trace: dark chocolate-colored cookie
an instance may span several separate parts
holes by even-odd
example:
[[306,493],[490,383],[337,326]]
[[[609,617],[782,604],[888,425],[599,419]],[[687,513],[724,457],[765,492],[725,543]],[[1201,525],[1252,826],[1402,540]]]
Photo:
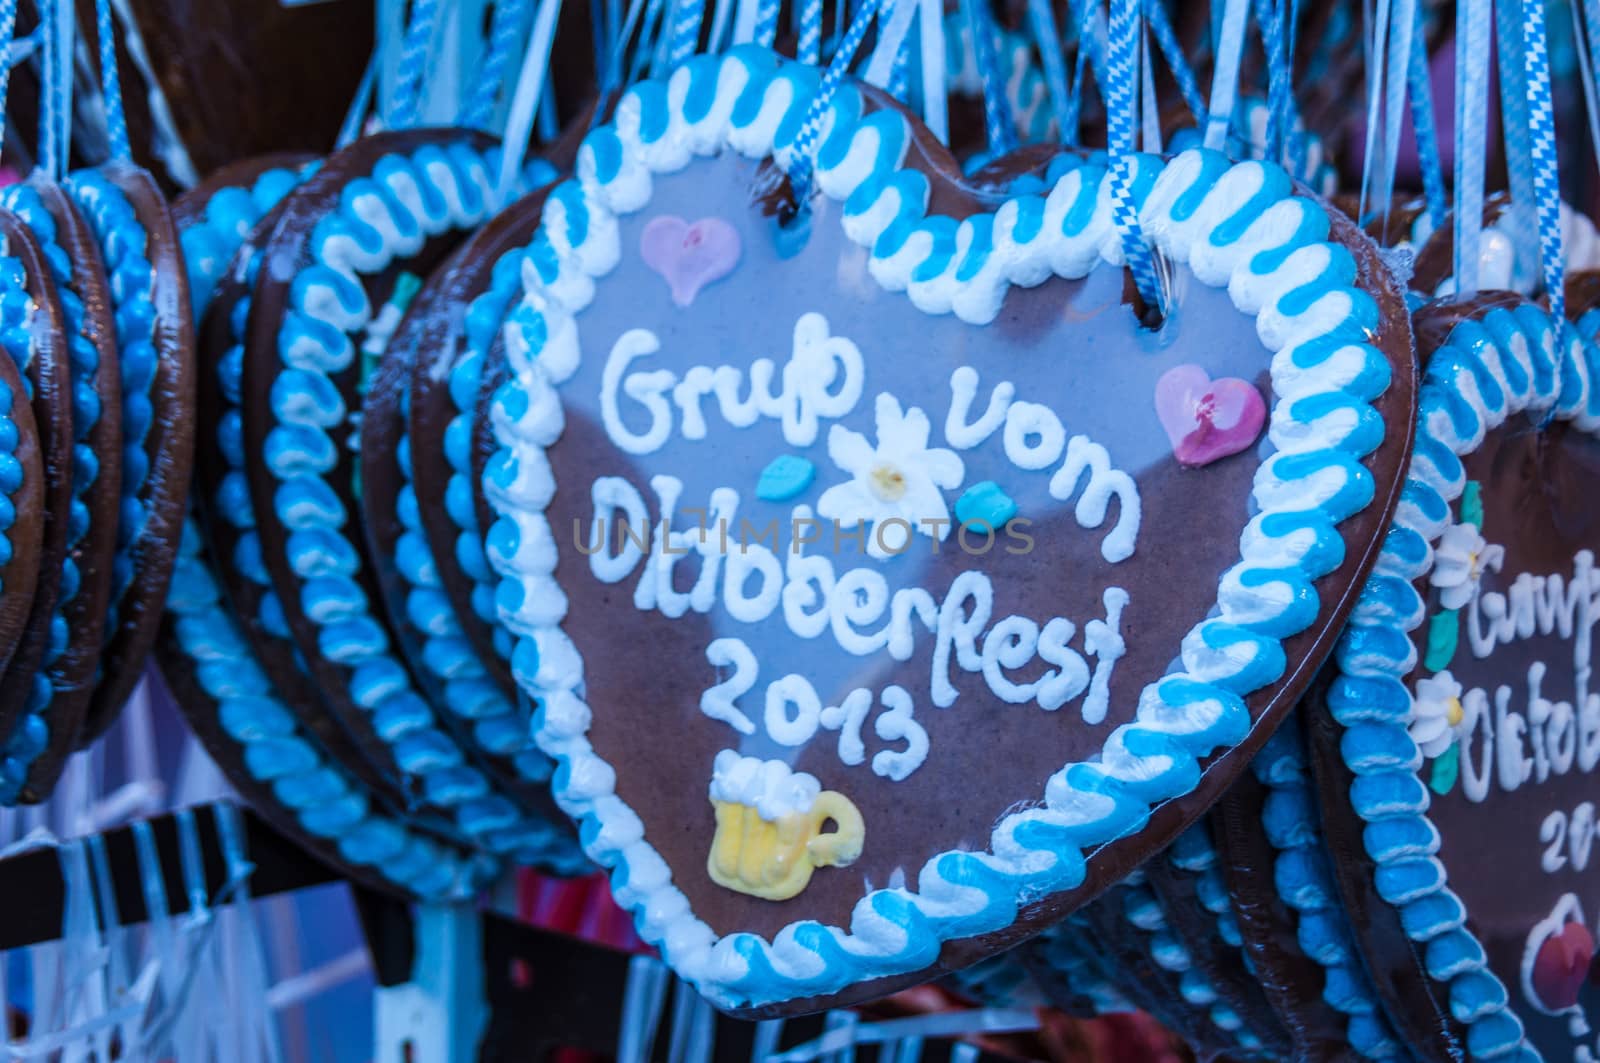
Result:
[[1211,821],[1209,815],[1190,827],[1167,851],[1147,863],[1142,870],[1166,915],[1168,929],[1184,947],[1196,969],[1266,1052],[1276,1057],[1287,1057],[1296,1049],[1289,1033],[1265,994],[1242,951],[1243,940],[1211,836]]
[[205,554],[215,562],[212,572],[230,606],[239,637],[247,642],[249,659],[263,670],[271,687],[298,722],[378,806],[410,814],[416,800],[374,762],[325,701],[324,694],[302,666],[277,593],[265,566],[246,472],[250,459],[244,446],[241,409],[247,323],[264,247],[282,213],[275,204],[257,221],[236,252],[230,267],[215,281],[199,332],[199,415],[193,510],[205,540]]
[[1600,986],[1592,978],[1600,867],[1593,863],[1595,773],[1600,762],[1600,698],[1590,692],[1592,630],[1596,622],[1594,558],[1600,538],[1592,485],[1600,475],[1599,355],[1593,343],[1531,301],[1498,295],[1429,302],[1417,312],[1419,338],[1428,336],[1417,445],[1402,506],[1327,677],[1308,700],[1308,736],[1328,850],[1355,936],[1397,1032],[1418,1059],[1568,1059],[1593,1054],[1600,1017]]
[[1251,973],[1294,1040],[1295,1059],[1344,1060],[1353,1052],[1370,1059],[1394,1058],[1400,1051],[1356,950],[1325,853],[1296,714],[1286,721],[1209,815],[1233,912]]
[[[33,416],[43,474],[43,529],[37,560],[38,574],[27,624],[0,680],[0,733],[10,736],[51,700],[50,679],[40,671],[64,648],[69,636],[67,621],[58,611],[63,580],[77,580],[76,562],[64,573],[70,542],[74,479],[74,442],[68,333],[56,281],[31,230],[19,216],[0,208],[0,269],[8,273],[0,299],[0,342],[21,375]],[[70,749],[78,721],[51,720],[53,731],[65,726],[65,748]]]
[[43,671],[35,673],[35,705],[8,740],[0,766],[0,798],[7,802],[41,800],[47,795],[68,754],[76,748],[100,664],[107,606],[111,596],[119,518],[122,462],[122,392],[112,295],[95,235],[68,192],[41,172],[0,192],[0,201],[30,228],[54,283],[62,313],[70,380],[72,497],[68,506],[68,545],[57,596],[57,613],[66,630],[64,643],[49,649]]
[[438,715],[408,671],[378,586],[365,535],[358,482],[359,404],[396,321],[383,313],[405,275],[424,277],[472,230],[492,216],[498,156],[485,137],[458,130],[396,132],[364,139],[337,153],[284,201],[282,214],[267,243],[252,302],[242,382],[242,449],[263,559],[306,669],[335,713],[375,764],[426,806],[449,814],[459,835],[508,858],[538,860],[550,839],[550,824],[525,813],[480,771],[441,727]]
[[[10,661],[22,639],[28,622],[39,571],[39,558],[44,532],[44,502],[47,493],[37,431],[22,380],[11,357],[0,357],[0,667]],[[12,292],[26,291],[18,286]]]
[[539,744],[563,763],[553,783],[598,862],[624,873],[645,936],[717,1006],[743,1014],[778,1014],[848,1003],[971,964],[1053,924],[1171,841],[1221,794],[1296,701],[1338,636],[1396,504],[1415,411],[1409,323],[1401,293],[1367,237],[1294,190],[1283,171],[1193,149],[1137,178],[1170,277],[1169,313],[1154,329],[1129,303],[1106,166],[1087,159],[1045,196],[1019,194],[989,214],[910,119],[846,85],[832,101],[801,216],[779,163],[814,73],[748,50],[691,60],[673,84],[633,87],[547,202],[519,304],[502,332],[505,383],[486,373],[481,417],[501,447],[483,466],[501,622],[518,636],[511,672],[531,701]]
[[430,337],[437,334],[436,319],[459,316],[460,305],[448,300],[435,280],[454,271],[464,251],[462,247],[434,273],[435,281],[403,277],[380,316],[397,317],[378,364],[365,379],[360,421],[360,507],[369,550],[364,556],[390,621],[390,627],[421,692],[429,699],[443,728],[478,769],[529,818],[550,825],[542,849],[525,842],[517,859],[567,872],[590,868],[578,847],[570,822],[556,807],[547,786],[554,764],[532,744],[526,711],[491,679],[471,642],[465,638],[455,608],[441,588],[440,563],[425,533],[421,513],[427,506],[414,486],[413,472],[423,462],[416,441],[407,430],[417,360],[437,349]]
[[143,665],[155,638],[179,538],[193,461],[195,388],[194,383],[194,326],[185,266],[169,207],[151,175],[128,162],[112,162],[95,170],[78,172],[69,179],[69,188],[101,247],[114,306],[122,387],[122,498],[112,592],[97,682],[81,740],[90,742],[108,727],[143,674]]

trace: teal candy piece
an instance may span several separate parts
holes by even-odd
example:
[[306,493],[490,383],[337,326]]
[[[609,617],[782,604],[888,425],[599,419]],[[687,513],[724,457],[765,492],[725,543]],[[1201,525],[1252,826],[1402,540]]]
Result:
[[759,477],[756,494],[759,499],[772,502],[784,502],[798,497],[808,490],[815,478],[815,465],[807,459],[793,455],[781,455],[769,462]]
[[994,481],[983,481],[968,488],[954,506],[957,521],[972,531],[994,530],[1004,527],[1018,512],[1018,504]]

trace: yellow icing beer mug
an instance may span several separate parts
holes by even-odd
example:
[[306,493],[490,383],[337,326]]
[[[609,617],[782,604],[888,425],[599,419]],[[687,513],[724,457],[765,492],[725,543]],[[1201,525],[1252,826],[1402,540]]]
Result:
[[[847,867],[860,856],[864,842],[864,823],[858,808],[841,793],[826,791],[819,793],[808,811],[784,814],[774,819],[763,818],[757,808],[745,803],[713,799],[717,825],[708,861],[708,872],[715,883],[735,891],[775,901],[789,899],[803,891],[816,867]],[[832,820],[833,830],[823,834],[822,827]]]

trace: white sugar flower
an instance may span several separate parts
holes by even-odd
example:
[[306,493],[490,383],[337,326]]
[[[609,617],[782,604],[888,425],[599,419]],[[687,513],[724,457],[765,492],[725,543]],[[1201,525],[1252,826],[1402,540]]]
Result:
[[1447,669],[1417,681],[1412,717],[1407,731],[1426,758],[1433,759],[1445,753],[1455,741],[1464,713],[1461,699],[1463,688]]
[[[930,422],[922,410],[914,406],[904,411],[892,395],[880,393],[875,404],[877,444],[874,448],[863,435],[835,423],[828,433],[828,457],[853,479],[829,488],[818,501],[818,514],[848,529],[864,524],[869,555],[881,559],[904,551],[916,532],[943,539],[950,532],[950,512],[942,490],[958,487],[965,475],[962,459],[948,448],[929,448]],[[891,521],[903,524],[899,527],[885,527],[879,535],[878,525]]]
[[1447,609],[1458,609],[1469,603],[1475,595],[1483,573],[1490,569],[1499,570],[1504,558],[1504,547],[1488,544],[1476,527],[1466,523],[1458,523],[1447,528],[1435,549],[1434,565],[1429,582],[1440,591],[1440,604]]

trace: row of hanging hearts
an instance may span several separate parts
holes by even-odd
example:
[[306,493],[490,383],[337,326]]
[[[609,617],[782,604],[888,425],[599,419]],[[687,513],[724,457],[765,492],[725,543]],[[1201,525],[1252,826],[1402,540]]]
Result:
[[[6,801],[42,799],[66,755],[105,729],[151,654],[191,725],[247,801],[353,878],[428,901],[468,899],[511,863],[569,875],[602,866],[645,939],[720,1008],[770,1015],[864,1000],[949,973],[983,1002],[1044,1002],[1079,1015],[1145,1009],[1209,1057],[1586,1058],[1600,887],[1588,865],[1600,728],[1587,694],[1597,415],[1593,228],[1557,203],[1490,201],[1480,228],[1407,206],[1361,229],[1274,164],[1234,162],[1190,131],[1163,158],[1029,146],[962,167],[888,91],[743,46],[635,85],[523,167],[466,129],[402,129],[365,136],[325,157],[271,156],[230,164],[169,204],[149,176],[125,162],[5,190],[0,387],[10,391],[0,632]],[[1566,308],[1506,289],[1452,297],[1464,238],[1482,288],[1535,288],[1521,235],[1535,205],[1566,233]],[[1263,156],[1282,111],[1245,102],[1234,154]],[[1331,194],[1332,171],[1311,144],[1295,170]],[[1040,108],[1047,93],[1030,67],[1006,84]],[[1147,299],[1139,246],[1155,248],[1159,298]],[[1050,117],[1017,105],[1012,120],[1042,138]]]

